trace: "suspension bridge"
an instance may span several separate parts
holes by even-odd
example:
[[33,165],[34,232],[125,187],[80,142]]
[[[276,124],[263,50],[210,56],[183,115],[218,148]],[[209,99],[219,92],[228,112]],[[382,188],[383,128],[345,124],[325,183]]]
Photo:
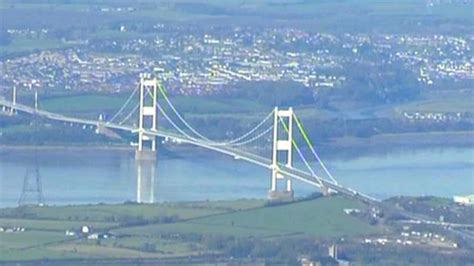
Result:
[[[205,136],[191,125],[176,108],[159,80],[147,74],[141,74],[138,86],[133,91],[116,113],[108,120],[100,116],[97,120],[64,115],[39,109],[37,93],[35,93],[35,103],[33,107],[18,103],[16,99],[16,91],[14,91],[12,101],[0,98],[0,107],[12,114],[19,112],[33,115],[48,119],[62,122],[96,127],[98,133],[108,130],[124,131],[136,134],[137,138],[135,160],[156,160],[157,148],[157,138],[189,144],[230,156],[265,168],[271,171],[268,198],[272,200],[287,200],[293,198],[293,180],[300,181],[317,188],[325,195],[332,193],[337,193],[356,198],[365,202],[379,202],[377,199],[354,190],[338,183],[326,166],[312,144],[301,122],[292,108],[282,109],[276,107],[259,122],[244,134],[232,139],[213,140]],[[267,145],[271,146],[266,156],[256,151],[259,149],[249,149],[248,146],[258,147]],[[309,161],[298,144],[297,138],[303,142],[312,157]],[[317,162],[317,167],[324,176],[320,175],[314,169],[313,162]],[[304,170],[296,167],[295,160],[299,160],[299,165],[305,166]],[[165,123],[171,128],[164,128]],[[299,138],[294,137],[299,133]]]

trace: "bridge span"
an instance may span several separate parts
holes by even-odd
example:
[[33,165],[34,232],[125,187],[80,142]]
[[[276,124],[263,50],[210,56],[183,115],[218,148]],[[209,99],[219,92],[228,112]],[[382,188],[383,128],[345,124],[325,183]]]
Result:
[[[268,194],[269,199],[286,200],[293,198],[292,180],[297,180],[313,186],[319,188],[323,194],[338,193],[357,198],[362,201],[369,202],[377,202],[376,199],[339,184],[326,167],[312,145],[299,120],[296,116],[292,108],[282,110],[277,107],[257,125],[249,131],[236,139],[224,142],[220,142],[209,139],[201,134],[188,123],[178,111],[168,97],[166,91],[159,81],[148,74],[141,74],[139,86],[135,88],[122,106],[112,118],[107,121],[87,119],[67,116],[39,109],[38,100],[38,95],[35,91],[35,101],[34,108],[29,106],[17,103],[14,92],[12,102],[0,98],[0,105],[12,112],[22,112],[61,122],[82,124],[97,127],[98,131],[105,128],[130,132],[138,135],[138,142],[135,156],[137,160],[150,159],[156,159],[156,138],[160,137],[175,140],[197,146],[223,154],[269,169],[271,173],[271,184]],[[272,155],[271,160],[239,148],[245,144],[253,143],[257,140],[262,139],[273,130],[272,143]],[[317,175],[299,148],[293,135],[295,131],[300,133],[316,160],[330,179]],[[175,117],[192,133],[188,133],[174,121],[157,101],[158,96],[165,100]],[[158,117],[159,112],[172,126],[179,134],[157,127]],[[120,123],[114,122],[127,108],[136,93],[138,102]],[[292,165],[295,152],[303,162],[308,171],[299,170]],[[128,126],[124,124],[138,109],[138,125]],[[270,121],[273,116],[273,125],[262,131],[261,126]],[[258,135],[252,137],[253,133]]]
[[[190,139],[186,137],[172,132],[168,132],[160,129],[156,130],[151,130],[147,129],[143,131],[146,135],[172,139],[185,143],[200,147],[233,157],[265,168],[270,170],[274,167],[271,160],[258,155],[247,152],[230,147],[224,146],[216,146],[211,143]],[[138,130],[131,126],[121,125],[109,122],[94,120],[72,117],[54,113],[13,102],[2,99],[0,99],[0,105],[12,110],[29,114],[60,122],[73,123],[97,127],[101,126],[106,128],[134,133]],[[372,197],[343,186],[334,182],[320,177],[316,177],[308,172],[291,167],[284,164],[278,164],[278,169],[280,173],[315,187],[329,189],[330,191],[340,193],[360,200],[368,203],[379,202],[379,200]]]
[[[446,226],[446,224],[439,224],[422,215],[412,213],[398,208],[338,183],[333,177],[313,148],[298,119],[294,114],[291,108],[287,110],[281,110],[277,108],[259,124],[247,133],[231,141],[218,143],[203,136],[188,124],[176,109],[167,97],[165,92],[156,79],[150,79],[148,75],[141,75],[139,89],[135,89],[122,107],[109,121],[95,120],[68,116],[39,109],[36,95],[34,108],[17,102],[14,95],[12,102],[0,97],[0,106],[10,111],[12,115],[16,111],[60,122],[71,123],[92,126],[98,129],[103,128],[134,133],[139,136],[139,144],[137,148],[137,153],[149,151],[155,153],[155,141],[156,137],[172,139],[230,156],[259,166],[270,170],[272,174],[272,185],[268,195],[279,191],[276,185],[277,180],[286,181],[286,189],[284,193],[290,192],[292,197],[291,179],[297,180],[320,189],[324,194],[331,193],[338,193],[406,217],[417,223],[421,222],[434,225]],[[273,157],[269,159],[237,148],[238,144],[249,143],[263,136],[273,129]],[[293,122],[296,122],[297,127],[308,145],[311,151],[330,179],[323,178],[315,173],[304,157],[293,138]],[[156,98],[159,91],[174,113],[187,128],[198,137],[191,137],[174,123],[159,104]],[[139,104],[120,122],[113,122],[116,117],[133,98],[134,93],[139,91]],[[157,109],[167,119],[180,134],[165,130],[156,127]],[[294,150],[303,161],[308,171],[298,169],[292,166],[292,159]],[[249,139],[249,136],[257,131],[265,121],[269,121],[273,113],[273,125],[255,137]],[[139,126],[124,125],[123,121],[127,120],[139,108]],[[474,241],[474,236],[450,226],[446,229],[467,239]],[[277,129],[283,127],[287,137],[279,139],[282,132]],[[287,154],[283,161],[278,157],[279,151]],[[147,118],[153,118],[151,125],[144,123]],[[145,142],[151,142],[151,147],[146,151]],[[144,99],[148,98],[148,102]]]

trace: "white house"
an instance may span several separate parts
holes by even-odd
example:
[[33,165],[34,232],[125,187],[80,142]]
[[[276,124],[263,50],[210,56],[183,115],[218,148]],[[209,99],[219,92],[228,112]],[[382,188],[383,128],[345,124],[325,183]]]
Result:
[[90,226],[88,226],[84,225],[83,227],[82,225],[81,232],[84,234],[88,234],[92,231],[91,230]]

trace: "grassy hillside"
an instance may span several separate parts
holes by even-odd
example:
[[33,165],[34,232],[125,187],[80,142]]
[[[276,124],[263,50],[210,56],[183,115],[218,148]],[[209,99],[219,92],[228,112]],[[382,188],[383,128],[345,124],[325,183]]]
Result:
[[[319,30],[365,31],[372,30],[405,32],[424,29],[449,32],[455,30],[469,30],[468,24],[473,22],[472,9],[474,4],[469,1],[442,1],[430,6],[427,1],[411,0],[387,0],[383,1],[371,0],[263,0],[253,1],[231,0],[224,1],[208,0],[177,0],[173,1],[163,0],[155,1],[151,0],[137,1],[123,0],[119,1],[111,0],[74,1],[54,0],[24,1],[0,0],[0,16],[4,18],[2,27],[9,28],[27,27],[32,28],[58,25],[57,21],[61,20],[60,28],[76,27],[85,28],[95,25],[108,25],[126,20],[153,21],[165,21],[190,23],[220,23],[243,24],[260,23],[297,24]],[[24,18],[21,20],[12,19],[19,16]],[[44,12],[48,12],[48,16],[44,16]]]
[[350,236],[377,232],[374,228],[344,213],[343,209],[348,208],[362,208],[360,204],[341,197],[332,197],[272,207],[259,208],[238,212],[228,213],[190,220],[182,222],[170,224],[141,226],[118,230],[118,233],[137,235],[159,235],[165,233],[198,233],[236,236],[240,237],[247,236],[259,236],[263,237],[293,235],[307,235],[315,237],[331,237]]
[[138,219],[142,221],[147,221],[167,216],[174,216],[178,219],[187,219],[216,214],[231,211],[257,207],[263,205],[263,201],[259,200],[238,200],[234,201],[198,202],[180,203],[168,203],[141,205],[140,204],[90,205],[68,206],[55,206],[10,208],[0,209],[0,226],[9,218],[30,219],[30,221],[35,221],[36,225],[47,222],[46,220],[85,222],[117,222],[124,221],[128,219]]
[[[222,250],[212,248],[204,239],[211,240],[215,237],[232,237],[244,239],[251,237],[260,241],[283,241],[287,238],[303,237],[318,240],[373,234],[381,230],[344,213],[343,208],[364,208],[362,204],[340,197],[329,197],[275,206],[264,206],[263,200],[247,200],[203,202],[166,203],[146,205],[133,204],[33,207],[13,208],[0,209],[0,228],[25,227],[25,232],[0,232],[0,262],[10,260],[42,259],[101,258],[171,258],[209,254],[220,254]],[[83,224],[90,224],[98,232],[111,232],[113,236],[107,239],[92,240],[80,234],[74,237],[64,235],[64,230],[71,229],[78,230]],[[174,219],[160,219],[158,218],[172,215]],[[144,225],[136,226],[137,221]]]
[[[74,228],[78,228],[86,223],[85,222],[77,221],[69,221],[53,219],[49,220],[43,219],[18,219],[4,218],[0,218],[0,227],[21,227],[28,228],[32,230],[43,230],[58,231],[62,232],[69,229]],[[112,227],[117,225],[116,223],[94,222],[86,222],[90,225],[97,229],[102,229]]]

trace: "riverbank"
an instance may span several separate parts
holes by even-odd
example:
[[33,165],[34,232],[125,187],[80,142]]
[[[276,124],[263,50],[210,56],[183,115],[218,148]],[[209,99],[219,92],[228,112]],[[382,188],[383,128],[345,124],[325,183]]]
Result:
[[381,145],[394,145],[427,146],[438,146],[442,147],[453,146],[457,147],[460,146],[474,146],[474,131],[459,131],[457,132],[436,132],[410,133],[388,134],[381,134],[366,138],[347,137],[334,139],[325,145],[337,147],[358,147],[360,146],[369,147]]
[[105,145],[101,144],[95,145],[77,145],[73,144],[69,145],[61,144],[55,145],[51,144],[45,145],[19,145],[11,144],[13,145],[4,144],[0,146],[0,150],[4,149],[13,150],[29,150],[33,149],[46,150],[111,150],[130,151],[134,151],[135,149],[134,147],[127,145]]

